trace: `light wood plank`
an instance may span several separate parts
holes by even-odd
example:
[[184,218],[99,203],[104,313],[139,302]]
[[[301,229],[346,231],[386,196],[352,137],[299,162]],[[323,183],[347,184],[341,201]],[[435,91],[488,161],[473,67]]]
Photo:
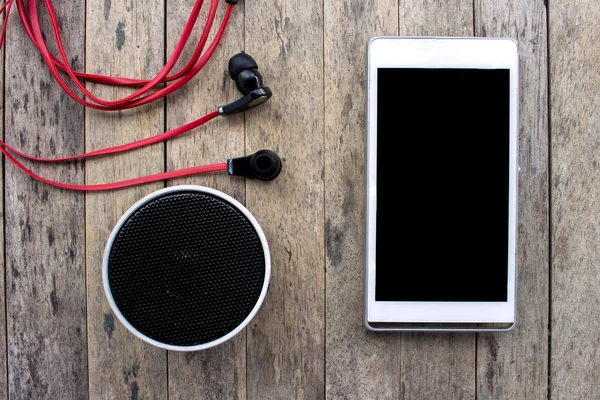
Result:
[[364,239],[365,157],[366,43],[371,36],[398,35],[398,1],[381,1],[368,6],[362,0],[331,1],[325,0],[325,45],[324,54],[325,76],[325,233],[327,273],[326,346],[326,397],[332,399],[397,399],[400,392],[400,335],[369,332],[363,325],[364,301]]
[[[169,399],[246,399],[246,332],[242,331],[232,339],[214,348],[192,353],[169,352]],[[226,73],[229,57],[243,49],[244,9],[242,4],[234,7],[226,33],[208,64],[201,70],[199,74],[175,95],[169,97],[167,104],[167,127],[171,129],[193,120],[241,96],[237,91],[233,82]],[[242,114],[229,117],[221,117],[167,143],[167,168],[170,170],[223,161],[244,154],[244,118]],[[225,172],[216,174],[198,175],[170,181],[168,185],[191,184],[206,186],[222,191],[244,203],[244,180],[230,178]],[[167,49],[173,49],[194,3],[190,0],[172,0],[168,2]],[[199,19],[199,26],[192,38],[199,38],[210,2],[206,1]],[[219,9],[209,41],[221,22],[226,6],[225,2],[219,1]],[[192,48],[188,46],[181,59],[186,61],[191,56]]]
[[246,8],[246,50],[258,63],[266,83],[274,92],[271,100],[246,114],[247,154],[263,148],[271,148],[284,159],[282,174],[272,182],[247,181],[246,203],[249,209],[255,216],[265,231],[272,255],[272,272],[270,288],[261,310],[248,329],[248,354],[247,359],[248,399],[319,399],[324,397],[324,302],[324,192],[323,173],[324,169],[323,24],[323,2],[304,0],[293,2],[275,0],[249,4]]
[[600,392],[600,335],[600,275],[597,270],[600,263],[600,213],[597,199],[600,195],[600,135],[600,36],[598,25],[600,10],[597,1],[589,0],[549,1],[550,84],[551,152],[552,167],[551,176],[552,219],[551,244],[551,356],[550,366],[551,398],[558,400],[567,399],[597,399]]
[[[475,398],[475,353],[476,349],[475,334],[466,333],[450,334],[402,334],[401,359],[401,374],[400,381],[403,398],[451,399]],[[473,36],[473,2],[469,0],[450,0],[442,1],[406,0],[399,3],[399,34],[411,36]]]
[[437,0],[433,1],[423,0],[399,0],[399,34],[410,36],[473,36],[473,0]]
[[501,1],[497,0],[477,0],[475,10],[476,36],[511,37],[518,41],[520,56],[520,156],[518,276],[517,291],[517,326],[512,333],[482,334],[478,336],[477,367],[477,388],[478,398],[485,399],[509,398],[514,399],[547,399],[548,369],[549,241],[548,156],[547,37],[546,9],[543,3],[524,0]]
[[[87,372],[85,294],[84,233],[84,194],[58,189],[33,180],[6,161],[5,166],[5,224],[8,357],[8,393],[10,398],[18,399],[65,398],[79,399],[87,397]],[[76,106],[74,101],[65,95],[49,73],[38,52],[30,42],[19,22],[14,4],[6,40],[5,110],[6,141],[28,154],[45,157],[55,157],[76,154],[83,150],[83,109]],[[74,68],[83,69],[84,7],[78,2],[67,2],[54,5],[61,24],[61,32],[70,62]],[[58,165],[32,165],[32,169],[43,176],[64,182],[82,183],[84,176],[81,162]],[[50,47],[53,38],[47,18],[42,18],[42,31],[46,33]]]
[[[94,192],[86,194],[87,269],[89,368],[90,373],[89,394],[92,399],[167,399],[167,361],[166,352],[139,339],[127,330],[112,313],[103,289],[101,272],[103,252],[110,233],[120,217],[128,208],[145,195],[164,186],[161,182],[108,192]],[[142,78],[152,78],[164,64],[164,2],[160,0],[148,1],[118,0],[105,1],[87,1],[87,45],[86,70],[91,73]],[[109,112],[86,109],[86,151],[130,142],[164,132],[164,102],[158,101],[144,107],[120,112]],[[127,153],[86,161],[86,183],[112,182],[162,172],[164,168],[164,145],[161,143]],[[87,85],[92,92],[103,99],[117,99],[129,94],[132,90],[99,85]]]

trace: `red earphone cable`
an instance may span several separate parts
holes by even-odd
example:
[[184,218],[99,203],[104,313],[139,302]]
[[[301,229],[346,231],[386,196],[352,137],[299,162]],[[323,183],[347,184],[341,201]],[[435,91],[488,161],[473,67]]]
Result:
[[[114,77],[95,74],[89,74],[73,70],[70,65],[61,40],[58,21],[50,0],[43,0],[52,25],[56,46],[60,55],[60,60],[50,52],[46,45],[40,29],[35,0],[28,0],[27,10],[23,0],[7,0],[0,8],[0,13],[4,12],[2,31],[0,35],[0,47],[3,44],[11,5],[15,1],[21,22],[29,38],[39,51],[54,78],[68,95],[84,106],[102,110],[110,111],[127,109],[147,104],[174,92],[194,77],[206,64],[214,52],[223,35],[232,11],[233,4],[228,4],[224,17],[212,41],[203,53],[216,13],[218,0],[211,0],[210,7],[205,25],[195,50],[187,64],[179,71],[169,76],[183,51],[194,27],[203,4],[203,0],[196,1],[180,38],[167,62],[153,79],[138,79]],[[219,116],[219,111],[214,111],[182,126],[152,137],[139,140],[128,144],[110,147],[72,156],[56,158],[44,158],[30,156],[0,141],[0,152],[21,170],[33,178],[54,186],[74,190],[87,190],[91,191],[108,190],[200,173],[227,170],[227,163],[214,164],[181,169],[113,183],[82,185],[72,185],[46,179],[34,173],[22,164],[12,154],[35,162],[59,162],[117,153],[131,150],[170,139],[189,131]],[[99,99],[86,89],[80,80],[86,80],[104,84],[135,86],[142,86],[139,90],[121,99],[112,101]],[[85,100],[72,91],[60,75],[61,71],[69,76],[81,93],[92,101]],[[168,82],[174,82],[149,94],[148,91]]]
[[115,146],[101,149],[77,155],[58,158],[41,158],[28,155],[13,148],[0,140],[0,147],[14,154],[29,160],[40,162],[60,162],[111,154],[128,151],[176,137],[209,121],[220,115],[218,111],[213,111],[205,116],[167,132],[151,137],[143,139],[123,145]]
[[[49,0],[45,0],[45,4],[52,23],[53,30],[58,50],[62,59],[65,70],[69,75],[74,83],[81,92],[95,103],[112,108],[127,104],[144,94],[162,82],[175,65],[191,33],[194,24],[187,24],[181,38],[175,47],[174,52],[160,72],[140,89],[134,93],[119,100],[115,101],[108,101],[100,99],[95,96],[83,86],[70,66],[61,40],[56,16]],[[37,19],[37,13],[33,9],[30,13],[34,28],[33,32],[45,60],[47,64],[52,64],[52,60],[49,56],[50,53],[44,43]],[[217,7],[217,0],[211,0],[210,9],[205,28],[202,33],[198,46],[202,50],[208,38],[208,34],[211,28],[216,15]],[[192,12],[198,14],[201,7],[196,7]],[[170,93],[170,91],[165,90],[165,92]],[[36,1],[30,0],[30,3]]]
[[28,169],[8,153],[4,148],[0,147],[0,151],[16,166],[31,177],[48,184],[58,187],[72,190],[85,191],[101,191],[117,189],[147,183],[202,173],[220,171],[227,171],[228,162],[193,167],[151,175],[117,182],[102,184],[77,185],[71,184],[67,184],[47,179],[40,176]]
[[5,37],[8,20],[8,18],[13,0],[9,0],[4,3],[0,9],[0,13],[5,12],[3,20],[2,29],[0,36],[0,47],[1,47]]
[[[174,92],[188,82],[201,70],[211,57],[223,35],[230,16],[233,4],[229,4],[222,22],[213,40],[205,53],[201,55],[192,68],[187,72],[183,74],[173,83],[150,94],[142,97],[140,95],[155,87],[160,83],[164,81],[164,77],[172,68],[177,59],[172,57],[157,77],[149,81],[142,89],[123,99],[112,102],[98,99],[85,88],[78,80],[69,64],[58,34],[58,23],[56,17],[53,13],[49,0],[44,0],[48,7],[50,18],[53,22],[57,44],[63,60],[62,66],[76,85],[83,93],[94,101],[88,101],[78,97],[64,81],[59,72],[44,41],[38,22],[37,13],[35,9],[35,0],[29,0],[30,14],[33,38],[51,73],[57,82],[69,96],[81,104],[91,108],[110,111],[127,109],[147,104]],[[208,37],[208,30],[204,30],[195,53],[203,48]],[[215,18],[217,0],[211,0],[211,8],[209,20]],[[174,54],[180,54],[185,44],[185,40],[177,44]],[[213,23],[207,23],[209,29]],[[17,0],[19,5],[23,0]]]
[[[88,81],[92,81],[101,83],[119,85],[139,86],[150,82],[150,80],[114,77],[94,74],[89,74],[76,71],[72,71],[75,75]],[[198,17],[203,1],[197,0],[188,20],[184,27],[183,33],[176,46],[173,53],[169,58],[169,60],[178,58],[186,43]],[[27,34],[34,45],[39,49],[40,45],[45,47],[45,41],[38,42],[34,37],[30,21],[23,5],[23,0],[17,0],[19,16]],[[170,77],[167,77],[162,81],[167,82],[176,79],[191,69],[194,64],[199,58],[203,46],[200,41],[187,65],[182,70]],[[61,70],[66,71],[66,67],[54,55],[50,54],[53,62]],[[203,32],[205,33],[203,42],[206,43],[206,32],[210,31],[209,20],[211,25],[215,17],[210,15]],[[212,0],[211,6],[216,9],[217,0]],[[51,21],[58,21],[52,10]],[[55,29],[55,35],[60,34]],[[234,6],[230,4],[230,7]]]

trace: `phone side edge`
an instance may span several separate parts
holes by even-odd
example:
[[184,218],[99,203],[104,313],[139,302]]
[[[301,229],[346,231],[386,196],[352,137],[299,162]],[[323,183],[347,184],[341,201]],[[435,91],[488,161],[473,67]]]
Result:
[[364,219],[363,217],[365,232],[364,242],[365,246],[363,273],[363,294],[364,298],[363,313],[363,323],[367,329],[373,331],[373,327],[369,323],[368,319],[369,311],[369,220],[369,165],[370,159],[369,154],[370,148],[369,144],[370,130],[370,95],[371,81],[370,77],[371,55],[371,47],[374,42],[382,37],[375,36],[368,39],[366,46],[365,59],[366,90],[365,103],[364,105],[366,118],[365,123],[365,142],[364,149],[365,153],[364,180],[363,184],[365,189],[364,200]]

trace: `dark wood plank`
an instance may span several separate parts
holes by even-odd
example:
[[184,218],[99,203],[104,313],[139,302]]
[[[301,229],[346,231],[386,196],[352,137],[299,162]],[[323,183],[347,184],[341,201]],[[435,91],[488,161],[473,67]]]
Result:
[[[475,398],[475,357],[476,347],[475,334],[466,333],[450,334],[413,333],[402,335],[400,378],[402,394],[405,398],[450,399]],[[473,2],[469,0],[449,0],[438,2],[419,0],[400,1],[399,14],[399,35],[438,36],[473,36]]]
[[477,368],[477,388],[478,398],[485,399],[509,398],[514,399],[543,399],[547,398],[548,366],[549,241],[548,154],[547,36],[546,10],[543,3],[524,0],[501,1],[497,0],[476,0],[475,5],[476,36],[512,37],[518,41],[520,56],[520,156],[518,276],[517,291],[517,325],[514,332],[478,335]]
[[270,101],[246,114],[247,153],[251,153],[262,148],[271,148],[284,159],[282,173],[275,181],[246,181],[246,205],[264,229],[272,255],[272,271],[270,289],[262,308],[248,330],[248,354],[247,359],[248,399],[320,399],[324,397],[324,312],[324,204],[323,159],[324,128],[323,65],[323,5],[321,1],[302,0],[294,2],[276,0],[250,4],[246,8],[246,51],[258,61],[266,83],[275,93]]
[[[110,233],[122,214],[140,198],[164,186],[161,182],[109,192],[95,192],[86,194],[87,270],[89,365],[90,376],[89,393],[92,399],[167,399],[167,362],[166,351],[142,341],[129,332],[112,313],[103,289],[101,272],[103,252]],[[116,0],[109,1],[87,1],[87,47],[86,68],[88,72],[140,78],[152,78],[164,64],[164,2],[160,0],[148,1]],[[88,151],[129,142],[161,133],[164,128],[164,102],[158,101],[144,107],[120,112],[109,112],[86,109],[86,147]],[[161,143],[127,153],[86,161],[86,183],[112,182],[162,172],[164,168],[164,145]],[[99,85],[88,85],[91,91],[103,99],[117,99],[129,94],[132,90]]]
[[363,326],[364,300],[364,239],[365,157],[366,43],[371,36],[398,35],[398,1],[381,1],[368,6],[362,0],[331,1],[325,0],[325,41],[324,57],[325,76],[325,234],[327,274],[326,343],[326,397],[332,399],[387,399],[398,398],[400,391],[400,335],[370,332]]
[[598,27],[600,12],[597,1],[589,0],[549,1],[550,104],[552,225],[551,238],[551,340],[550,367],[551,397],[555,399],[598,399],[600,391],[600,353],[598,349],[600,341],[600,275],[597,268],[600,263],[600,214],[597,199],[600,194],[600,148],[598,144],[600,128],[600,34]]
[[[58,189],[33,180],[6,161],[5,166],[5,237],[8,355],[8,397],[17,399],[66,398],[78,399],[87,398],[87,374],[84,249],[85,245],[84,216],[84,198],[82,194]],[[45,157],[53,157],[77,154],[83,150],[83,110],[75,105],[74,101],[65,95],[51,76],[37,51],[27,38],[17,18],[14,4],[5,45],[6,54],[5,85],[5,112],[6,141],[28,154]],[[79,1],[55,4],[57,14],[62,21],[61,32],[70,62],[74,68],[83,69],[84,41],[83,43],[85,10]],[[57,165],[31,165],[35,172],[52,179],[73,183],[82,183],[84,177],[82,163]],[[43,18],[42,30],[52,42],[47,18]]]
[[[213,348],[192,353],[169,352],[169,399],[246,399],[246,332],[242,331],[227,342]],[[175,95],[169,97],[167,104],[167,129],[172,129],[200,117],[241,96],[237,91],[234,83],[227,74],[227,64],[230,57],[243,49],[244,10],[241,4],[234,8],[226,33],[208,64],[201,70],[199,74]],[[244,154],[244,116],[240,114],[229,117],[219,118],[182,136],[167,143],[167,169],[170,170],[223,161]],[[216,174],[198,175],[170,181],[169,185],[190,184],[206,186],[222,191],[244,203],[244,182],[240,179],[233,179],[225,173]],[[173,48],[189,15],[192,5],[190,1],[177,0],[167,2],[167,50]],[[219,8],[212,33],[216,32],[226,8],[226,3],[219,0]],[[210,1],[206,1],[199,22],[199,28],[192,37],[197,39],[203,26]],[[189,46],[180,59],[187,61],[193,50]]]

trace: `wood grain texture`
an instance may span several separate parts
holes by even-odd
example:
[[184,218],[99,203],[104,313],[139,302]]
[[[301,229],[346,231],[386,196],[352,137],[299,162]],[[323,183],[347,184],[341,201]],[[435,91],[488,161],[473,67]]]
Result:
[[370,332],[363,326],[364,298],[364,259],[365,155],[366,49],[367,41],[371,36],[398,35],[398,4],[396,0],[368,3],[360,0],[338,1],[325,0],[325,42],[324,54],[326,107],[325,113],[325,231],[327,277],[326,342],[326,399],[389,399],[400,398],[400,336]]
[[[85,294],[84,233],[84,195],[57,189],[43,183],[32,180],[7,161],[5,167],[5,238],[8,356],[8,392],[11,399],[47,399],[66,398],[81,399],[87,397],[87,372]],[[40,157],[55,157],[76,154],[83,150],[83,110],[73,105],[74,101],[63,94],[16,19],[17,13],[12,13],[5,45],[5,111],[6,141],[28,154]],[[56,11],[59,16],[70,15],[62,21],[62,33],[70,63],[77,69],[82,69],[83,41],[79,40],[83,35],[84,8],[78,3],[56,4]],[[82,163],[55,165],[30,165],[33,171],[46,177],[64,182],[79,183],[83,181]],[[42,32],[50,32],[48,21],[42,12]]]
[[266,103],[246,114],[247,153],[270,147],[283,158],[283,169],[278,178],[271,182],[247,181],[246,204],[263,228],[270,247],[272,262],[271,284],[263,306],[248,329],[247,383],[249,399],[320,399],[324,397],[324,314],[325,295],[324,278],[324,212],[323,151],[324,135],[323,64],[323,5],[321,1],[301,0],[294,2],[276,0],[257,3],[246,6],[246,50],[259,64],[267,86],[273,90],[273,97]]
[[400,399],[466,399],[475,398],[475,345],[474,334],[422,333],[418,334],[413,333],[402,335],[400,376],[401,394]]
[[[89,396],[93,399],[167,399],[167,361],[166,352],[139,339],[126,329],[112,312],[103,289],[101,274],[104,249],[111,231],[124,212],[143,196],[163,187],[161,182],[108,192],[91,192],[86,195],[86,222],[87,244],[86,248],[88,317],[89,365]],[[106,1],[87,1],[87,43],[86,72],[148,79],[155,76],[164,63],[164,2],[160,0],[148,1],[118,0]],[[127,143],[164,132],[164,102],[156,101],[146,106],[121,112],[110,112],[86,109],[86,151]],[[114,182],[164,171],[164,145],[161,143],[126,153],[86,161],[86,183]],[[87,87],[100,98],[116,100],[130,93],[130,89],[91,84]]]
[[[0,243],[2,244],[0,247],[0,399],[8,399],[7,365],[6,326],[6,313],[5,268],[4,239],[4,191],[2,191],[2,196],[0,196]],[[0,58],[2,64],[0,68],[0,86],[2,89],[2,100],[0,103],[0,115],[4,115],[4,52],[1,53]],[[2,174],[0,174],[0,187],[4,188],[4,166],[2,163]],[[3,141],[5,140],[5,122],[3,118],[1,122],[2,130],[1,136]]]
[[543,3],[524,0],[501,1],[493,0],[477,0],[475,4],[475,27],[477,36],[511,37],[517,40],[520,54],[519,123],[520,127],[519,156],[520,174],[519,178],[518,271],[517,296],[517,325],[514,332],[478,335],[477,367],[477,388],[478,398],[485,399],[509,398],[514,399],[543,399],[547,398],[548,374],[548,334],[549,270],[548,127],[547,61],[547,37],[546,9]]
[[399,0],[399,35],[406,36],[473,36],[473,0]]
[[600,195],[600,65],[600,8],[595,0],[570,1],[549,1],[549,34],[551,114],[551,156],[552,160],[551,183],[552,212],[551,251],[552,256],[551,273],[551,331],[550,378],[552,399],[598,399],[600,395],[600,293],[600,275],[598,271],[600,264],[600,212],[597,199]]
[[[401,397],[405,399],[466,399],[475,397],[476,363],[476,335],[469,333],[448,334],[408,333],[402,335],[400,377]],[[473,36],[473,2],[469,0],[439,0],[434,1],[412,0],[399,2],[399,35],[406,36]]]
[[[191,353],[169,352],[169,399],[246,399],[246,334],[245,329],[233,338],[218,346],[207,350]],[[173,129],[216,109],[220,106],[241,97],[227,71],[228,59],[243,49],[244,5],[235,6],[225,35],[208,63],[192,81],[167,99],[167,129]],[[228,117],[220,117],[172,141],[167,144],[167,169],[171,170],[224,161],[229,158],[244,155],[244,117],[242,113]],[[193,176],[170,181],[167,185],[191,184],[204,186],[223,191],[244,204],[244,180],[232,179],[226,172]],[[189,0],[170,0],[167,5],[167,49],[173,49],[194,2]],[[212,32],[216,32],[226,8],[226,2],[219,1],[219,9]],[[198,38],[206,17],[204,10],[199,19],[200,23],[192,37]],[[181,60],[187,60],[191,55],[191,47],[187,46]],[[210,2],[206,2],[205,10]]]

